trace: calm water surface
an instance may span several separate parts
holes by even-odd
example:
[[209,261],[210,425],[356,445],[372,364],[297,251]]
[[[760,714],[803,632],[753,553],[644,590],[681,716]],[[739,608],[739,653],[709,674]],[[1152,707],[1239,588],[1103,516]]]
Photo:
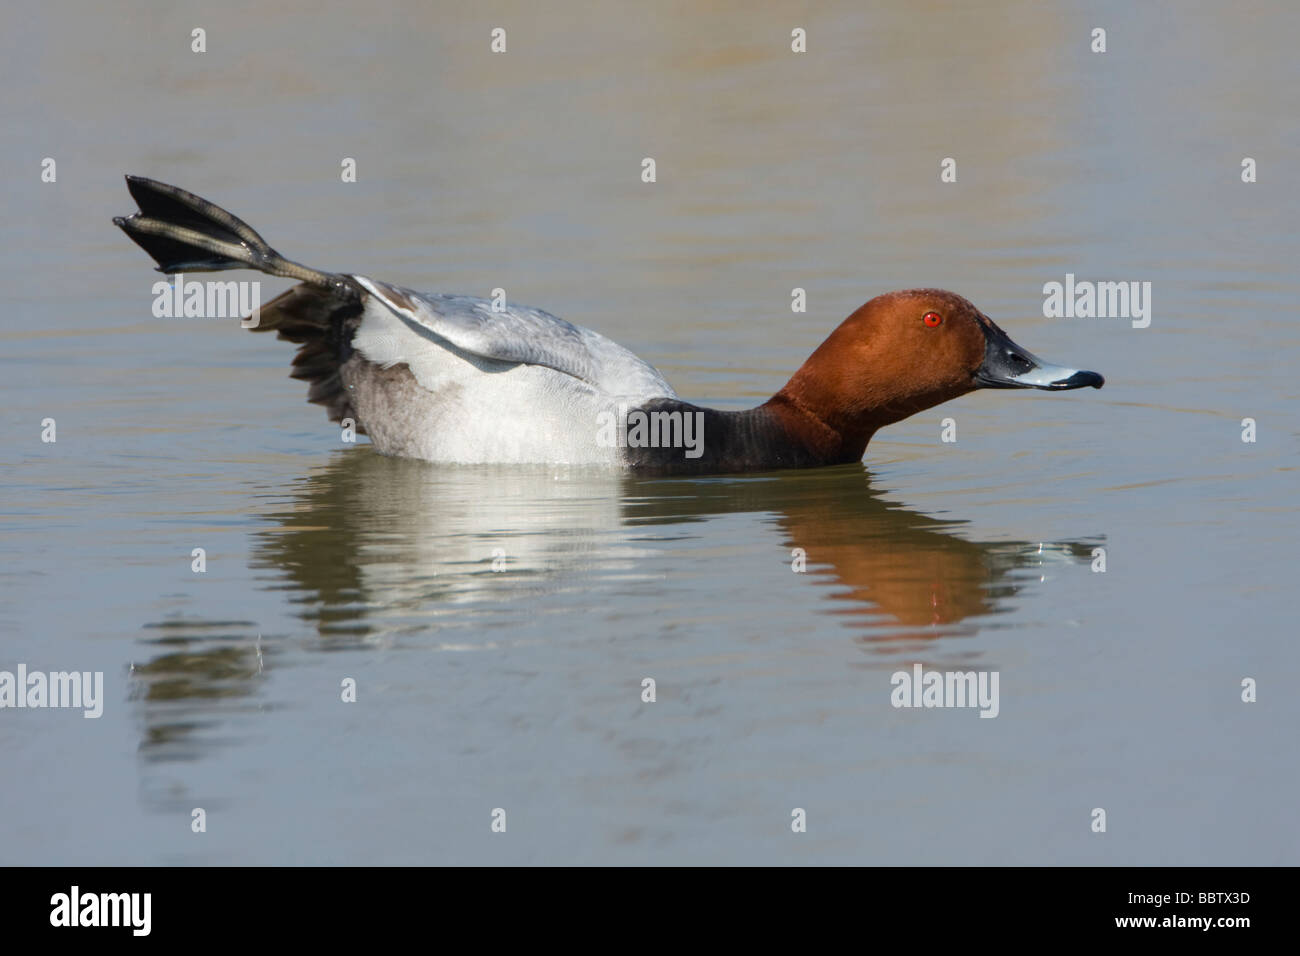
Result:
[[[493,5],[372,4],[365,18],[330,7],[239,3],[117,10],[59,2],[5,15],[1,368],[0,669],[104,671],[104,717],[57,710],[0,710],[0,863],[1298,863],[1296,727],[1297,350],[1296,9],[1280,4],[882,4],[754,13],[743,4]],[[809,472],[698,479],[643,479],[560,469],[451,468],[383,458],[340,437],[287,374],[291,348],[220,321],[153,318],[150,263],[108,221],[132,210],[122,172],[172,180],[232,208],[292,259],[435,291],[509,295],[603,332],[658,366],[687,400],[738,408],[765,400],[850,310],[883,290],[931,284],[964,293],[1037,355],[1108,376],[1100,393],[979,392],[881,432],[862,464]],[[1000,712],[894,709],[890,676],[914,665],[999,672]],[[1065,278],[1151,281],[1153,321],[1043,318],[1043,284]],[[508,29],[508,54],[487,51],[494,26]],[[792,27],[808,29],[809,52],[789,52]],[[939,183],[939,160],[957,159],[958,182]],[[1108,53],[1088,51],[1096,25],[1108,28]],[[342,158],[357,159],[358,183],[339,182]],[[189,51],[194,26],[207,29],[208,53]],[[808,312],[791,313],[791,288],[807,289]],[[57,183],[40,182],[41,158],[57,160]],[[644,156],[657,159],[658,182],[639,181]],[[1258,161],[1258,183],[1240,182],[1245,156]],[[206,809],[208,832],[191,833],[192,808]],[[807,833],[790,832],[794,807],[808,811]],[[507,834],[489,831],[496,807],[508,811]],[[1242,703],[1242,679],[1258,681],[1258,702]],[[357,703],[339,701],[344,678],[357,681]],[[57,443],[40,441],[44,418],[57,420]]]

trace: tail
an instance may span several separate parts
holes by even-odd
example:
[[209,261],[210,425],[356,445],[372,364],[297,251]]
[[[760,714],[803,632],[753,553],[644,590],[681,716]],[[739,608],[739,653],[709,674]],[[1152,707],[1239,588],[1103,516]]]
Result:
[[126,217],[115,217],[112,221],[157,262],[157,271],[165,273],[213,271],[249,268],[273,275],[291,278],[351,298],[359,297],[362,291],[349,277],[315,270],[286,259],[269,246],[263,238],[239,218],[207,200],[177,187],[146,178],[127,175],[126,179],[129,190],[141,211]]

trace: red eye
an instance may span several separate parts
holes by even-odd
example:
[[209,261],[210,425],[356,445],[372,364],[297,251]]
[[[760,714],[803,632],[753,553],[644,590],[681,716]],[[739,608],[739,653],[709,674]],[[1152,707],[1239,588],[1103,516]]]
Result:
[[923,320],[926,326],[931,327],[938,327],[942,322],[942,317],[937,313],[932,311],[927,313],[923,316]]

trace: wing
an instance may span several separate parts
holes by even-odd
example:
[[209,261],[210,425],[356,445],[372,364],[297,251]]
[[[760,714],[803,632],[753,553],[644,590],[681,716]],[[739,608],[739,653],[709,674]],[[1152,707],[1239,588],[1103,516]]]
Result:
[[[468,354],[505,363],[543,366],[570,376],[610,396],[644,398],[677,396],[661,374],[652,366],[605,337],[540,310],[514,305],[497,312],[488,300],[468,296],[419,293],[361,276],[351,277],[416,335],[443,341]],[[400,342],[390,342],[384,350],[389,357],[401,353]]]

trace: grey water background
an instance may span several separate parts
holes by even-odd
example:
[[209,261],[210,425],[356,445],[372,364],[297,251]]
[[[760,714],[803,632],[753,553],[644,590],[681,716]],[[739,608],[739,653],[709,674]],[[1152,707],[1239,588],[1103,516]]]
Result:
[[[1296,751],[1297,229],[1297,9],[1288,3],[698,4],[277,4],[46,3],[3,12],[0,484],[0,669],[104,671],[104,717],[57,710],[0,710],[0,864],[479,863],[1297,864]],[[384,458],[347,444],[287,374],[292,348],[226,321],[153,318],[150,263],[108,220],[134,210],[120,177],[128,171],[174,182],[229,207],[292,259],[433,291],[507,295],[601,331],[658,366],[686,399],[736,408],[764,401],[854,307],[886,290],[926,284],[960,291],[1044,359],[1105,373],[1100,393],[978,392],[881,432],[860,466],[756,476],[653,480],[544,469],[450,468]],[[915,664],[999,672],[1001,714],[892,708],[890,674]],[[1065,277],[1152,282],[1152,323],[1042,317],[1043,285]],[[489,52],[491,28],[507,29],[507,54]],[[1242,157],[1258,160],[1259,182],[1240,182]],[[1092,27],[1108,30],[1108,52],[1090,53]],[[792,28],[808,30],[808,53],[790,52]],[[959,181],[940,184],[939,161],[952,156]],[[342,158],[357,159],[358,183],[340,182]],[[807,289],[808,312],[791,313],[793,287]],[[1241,702],[1242,679],[1258,680],[1258,703]],[[207,53],[190,52],[192,28],[207,30]],[[42,158],[57,160],[57,183],[40,182]],[[207,810],[207,833],[191,833],[192,808]],[[657,183],[639,180],[645,156],[657,159]],[[492,809],[507,810],[507,833],[490,832]],[[807,810],[807,833],[790,832],[793,808]],[[1242,443],[1242,418],[1257,420],[1258,442]],[[40,441],[43,418],[57,420],[57,443]],[[207,549],[207,573],[190,571],[195,547]],[[806,550],[808,573],[791,573],[793,549]],[[1107,832],[1091,832],[1092,808],[1106,809]]]

